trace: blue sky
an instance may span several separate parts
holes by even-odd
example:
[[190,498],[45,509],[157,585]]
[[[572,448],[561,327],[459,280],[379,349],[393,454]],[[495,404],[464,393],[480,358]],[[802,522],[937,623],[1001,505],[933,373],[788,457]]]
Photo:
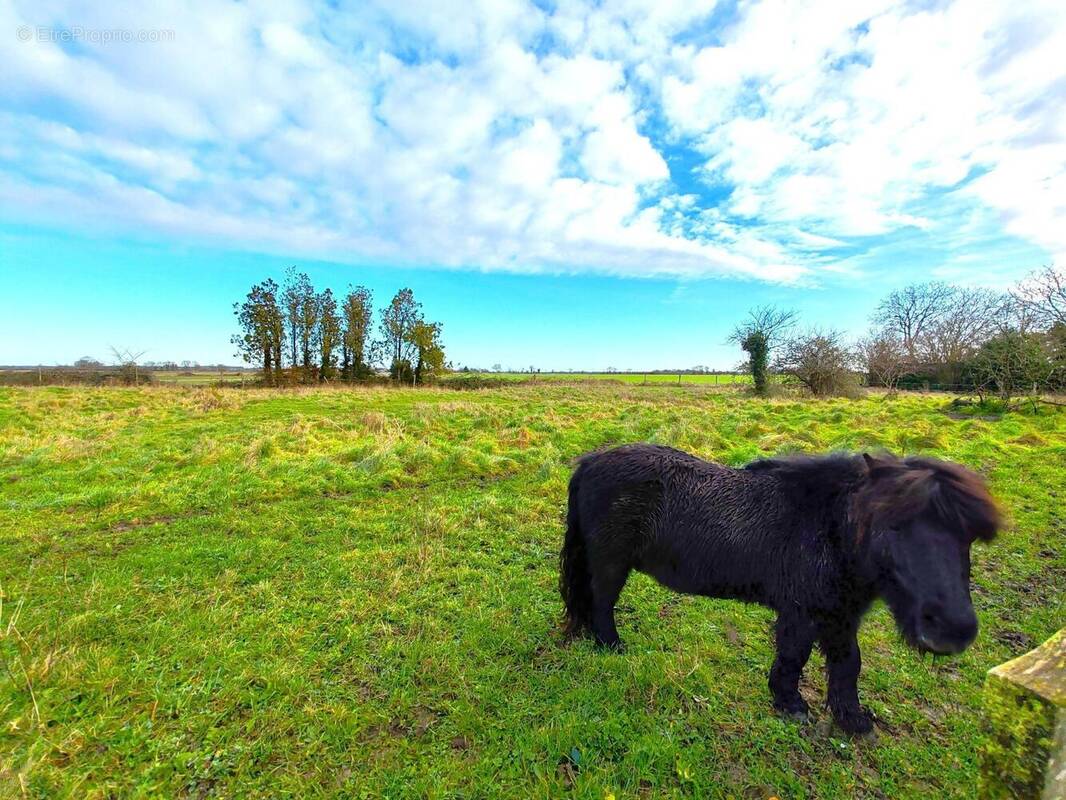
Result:
[[130,10],[78,2],[0,2],[0,293],[8,300],[0,330],[0,363],[56,363],[87,355],[106,357],[110,344],[147,350],[146,358],[231,362],[232,303],[255,281],[298,263],[320,287],[366,283],[381,304],[401,285],[412,286],[430,318],[443,321],[449,357],[461,364],[553,368],[732,367],[741,357],[723,338],[749,307],[769,301],[798,309],[807,323],[862,332],[878,298],[896,285],[933,278],[1001,288],[1040,265],[1066,258],[1066,76],[1061,62],[1066,13],[1060,2],[559,3],[512,0],[478,3],[149,2]]

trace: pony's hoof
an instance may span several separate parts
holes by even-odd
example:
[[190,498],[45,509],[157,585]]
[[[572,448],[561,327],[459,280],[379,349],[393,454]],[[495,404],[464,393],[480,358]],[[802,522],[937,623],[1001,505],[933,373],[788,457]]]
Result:
[[863,709],[834,714],[835,721],[844,732],[850,735],[857,736],[868,734],[873,730],[873,718],[871,714]]
[[810,720],[809,713],[809,708],[806,702],[801,699],[793,702],[777,703],[775,701],[774,707],[777,712],[785,718],[797,722],[805,723]]
[[602,641],[597,639],[595,643],[598,649],[619,653],[624,652],[624,645],[620,639],[618,639],[611,641]]

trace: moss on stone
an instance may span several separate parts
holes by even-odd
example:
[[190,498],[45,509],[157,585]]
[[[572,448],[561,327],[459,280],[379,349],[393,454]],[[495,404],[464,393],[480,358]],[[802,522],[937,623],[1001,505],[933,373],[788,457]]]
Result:
[[1058,763],[1056,729],[1066,718],[1066,628],[1038,649],[989,671],[984,690],[986,740],[981,753],[981,770],[979,778],[979,796],[987,800],[1003,798],[1041,798],[1053,780],[1047,776],[1050,762]]

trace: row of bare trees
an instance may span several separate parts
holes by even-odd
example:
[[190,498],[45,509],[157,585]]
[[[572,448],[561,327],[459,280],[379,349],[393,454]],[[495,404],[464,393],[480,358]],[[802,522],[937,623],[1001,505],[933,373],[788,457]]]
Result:
[[842,331],[811,329],[796,333],[797,314],[770,306],[754,309],[729,337],[747,353],[756,393],[765,394],[768,389],[767,375],[771,369],[806,387],[813,395],[848,394],[861,376],[867,384],[886,387],[939,385],[997,395],[1004,400],[1023,393],[1066,390],[1066,272],[1047,265],[1005,292],[933,282],[914,284],[888,294],[875,309],[869,334],[851,343]]
[[1049,265],[1033,273],[1006,292],[931,282],[912,285],[891,293],[878,305],[870,333],[857,344],[860,362],[874,383],[894,389],[902,380],[972,389],[980,393],[994,393],[1005,399],[1022,392],[1061,389],[1066,381],[1066,272]]
[[400,289],[378,316],[378,338],[372,338],[374,318],[372,291],[363,286],[350,286],[339,302],[329,287],[318,293],[307,274],[293,267],[288,270],[282,287],[269,278],[253,286],[243,302],[233,304],[240,331],[231,338],[239,357],[261,368],[264,382],[269,385],[365,380],[375,375],[379,366],[387,368],[392,379],[411,384],[421,383],[444,368],[444,350],[441,341],[442,325],[424,320],[421,306],[409,288]]

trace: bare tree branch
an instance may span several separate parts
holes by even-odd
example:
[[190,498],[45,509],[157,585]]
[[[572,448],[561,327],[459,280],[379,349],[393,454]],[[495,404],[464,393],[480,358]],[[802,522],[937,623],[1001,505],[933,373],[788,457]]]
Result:
[[793,310],[781,309],[771,305],[757,307],[749,311],[749,318],[737,326],[728,338],[729,342],[740,344],[754,333],[761,334],[765,339],[768,347],[771,351],[780,344],[785,334],[794,327],[798,319],[797,313]]
[[1046,329],[1058,324],[1066,326],[1066,271],[1057,268],[1053,265],[1048,265],[1030,274],[1016,288],[1012,295],[1026,310],[1039,327]]
[[867,373],[873,385],[880,385],[894,392],[901,377],[908,371],[908,359],[901,340],[895,332],[886,330],[872,332],[866,337],[856,343],[855,352],[860,365]]
[[918,340],[940,317],[956,289],[948,284],[941,282],[930,282],[922,284],[913,284],[891,293],[880,303],[873,316],[874,322],[898,335],[908,355],[913,361],[917,356],[916,349]]

